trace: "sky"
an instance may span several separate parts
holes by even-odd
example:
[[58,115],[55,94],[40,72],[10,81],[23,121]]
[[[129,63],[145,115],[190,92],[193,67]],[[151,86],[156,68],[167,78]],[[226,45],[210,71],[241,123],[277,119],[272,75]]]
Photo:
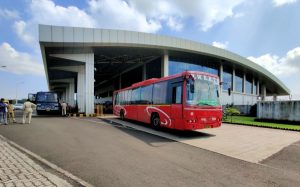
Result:
[[38,39],[38,24],[46,24],[50,25],[118,29],[137,31],[166,35],[192,40],[225,49],[238,54],[264,67],[280,79],[291,91],[292,99],[300,99],[300,4],[300,0],[210,0],[88,0],[0,0],[0,97],[13,99],[27,98],[27,94],[48,90]]

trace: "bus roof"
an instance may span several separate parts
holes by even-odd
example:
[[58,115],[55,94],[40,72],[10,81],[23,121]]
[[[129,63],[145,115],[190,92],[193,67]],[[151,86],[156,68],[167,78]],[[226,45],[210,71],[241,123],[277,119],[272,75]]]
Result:
[[147,80],[132,84],[131,86],[118,90],[117,90],[113,92],[117,92],[132,89],[137,88],[143,86],[145,86],[159,82],[160,82],[173,79],[175,78],[187,76],[193,74],[205,75],[207,76],[214,77],[218,79],[220,78],[216,75],[204,72],[196,71],[185,71],[181,73],[180,73],[165,77],[159,78],[152,78]]

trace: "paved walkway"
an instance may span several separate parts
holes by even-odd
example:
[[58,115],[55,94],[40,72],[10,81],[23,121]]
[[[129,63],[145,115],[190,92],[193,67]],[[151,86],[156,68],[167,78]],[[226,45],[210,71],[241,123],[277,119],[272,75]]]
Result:
[[257,163],[269,157],[284,148],[300,140],[300,132],[264,128],[224,124],[220,128],[208,129],[204,129],[192,132],[187,135],[183,133],[182,134],[170,133],[162,131],[158,131],[146,126],[136,124],[132,122],[124,121],[115,118],[105,119],[119,124],[149,133],[197,147],[215,152],[235,158],[236,158],[250,162]]
[[31,186],[35,187],[44,186],[50,187],[55,186],[71,186],[70,184],[54,175],[50,173],[45,171],[41,166],[37,164],[32,160],[24,154],[9,144],[6,139],[0,136],[0,187],[27,187]]

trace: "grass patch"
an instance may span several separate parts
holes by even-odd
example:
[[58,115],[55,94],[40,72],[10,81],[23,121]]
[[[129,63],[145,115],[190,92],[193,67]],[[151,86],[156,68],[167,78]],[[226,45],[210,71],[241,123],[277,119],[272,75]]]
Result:
[[226,120],[223,120],[223,122],[228,123],[246,125],[253,126],[264,127],[280,129],[289,130],[300,131],[300,123],[299,125],[295,125],[279,123],[265,122],[261,122],[255,121],[255,117],[241,116],[232,116],[232,123],[231,120],[231,116],[228,116]]

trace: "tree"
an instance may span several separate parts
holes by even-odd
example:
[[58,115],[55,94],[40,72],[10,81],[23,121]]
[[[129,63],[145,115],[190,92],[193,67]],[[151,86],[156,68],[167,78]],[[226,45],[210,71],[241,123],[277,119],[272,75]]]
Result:
[[232,106],[233,107],[227,107],[225,110],[225,116],[231,116],[231,124],[232,122],[232,116],[235,115],[239,115],[240,113],[240,111],[236,108]]

